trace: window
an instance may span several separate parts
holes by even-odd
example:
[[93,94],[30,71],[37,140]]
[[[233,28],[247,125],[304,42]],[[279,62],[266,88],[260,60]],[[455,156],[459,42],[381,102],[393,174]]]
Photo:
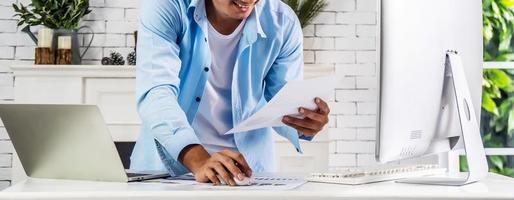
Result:
[[[481,121],[480,129],[489,163],[490,171],[513,177],[514,177],[514,87],[514,62],[484,62],[482,102]],[[461,162],[461,169],[466,167],[464,162]]]
[[[512,45],[514,42],[513,38],[514,26],[514,1],[496,0],[483,0],[483,28],[484,50],[484,59],[482,105],[480,124],[480,128],[490,170],[492,172],[514,177],[514,67],[514,49]],[[462,156],[459,158],[458,153],[449,153],[449,169],[458,168],[462,171],[467,170],[467,164]]]

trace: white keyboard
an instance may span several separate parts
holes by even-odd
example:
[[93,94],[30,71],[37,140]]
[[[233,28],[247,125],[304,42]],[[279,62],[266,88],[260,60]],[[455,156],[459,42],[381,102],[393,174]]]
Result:
[[439,168],[438,165],[410,165],[408,166],[384,166],[368,168],[351,168],[340,170],[336,172],[322,173],[312,173],[307,179],[308,181],[313,182],[331,183],[340,184],[354,185],[386,181],[402,179],[406,178],[426,176],[434,175],[438,175],[446,173],[446,168]]

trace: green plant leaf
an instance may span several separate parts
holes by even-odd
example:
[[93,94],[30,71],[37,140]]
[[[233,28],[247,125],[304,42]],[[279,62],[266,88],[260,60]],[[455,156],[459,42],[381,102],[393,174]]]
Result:
[[311,23],[314,18],[319,15],[320,12],[328,5],[326,1],[327,0],[283,0],[285,3],[289,5],[296,14],[300,22],[302,28],[303,28]]
[[55,29],[63,28],[66,29],[75,29],[79,27],[80,20],[86,15],[90,13],[89,4],[89,0],[32,0],[32,3],[28,6],[30,10],[22,5],[20,2],[19,6],[13,3],[13,8],[15,11],[15,16],[19,16],[19,21],[18,26],[24,25],[24,24],[33,26],[38,25],[43,25]]
[[468,172],[469,170],[469,169],[466,157],[464,156],[459,156],[459,161],[460,171],[463,172]]
[[514,131],[514,109],[512,109],[512,105],[509,111],[508,122],[507,135],[511,138],[512,138]]
[[492,163],[494,167],[498,168],[499,170],[503,170],[504,165],[503,161],[500,156],[494,155],[492,155],[488,157],[490,162]]
[[510,78],[504,71],[497,69],[492,69],[494,70],[490,70],[491,81],[498,87],[502,89],[506,88],[510,86],[512,82]]
[[483,108],[487,111],[496,115],[500,115],[499,114],[496,104],[490,97],[490,96],[485,93],[483,93],[482,98],[482,108]]
[[514,177],[514,169],[512,168],[504,168],[502,172],[501,173],[502,175],[511,176],[509,177]]
[[500,1],[503,6],[508,7],[513,7],[514,5],[514,0],[502,0]]

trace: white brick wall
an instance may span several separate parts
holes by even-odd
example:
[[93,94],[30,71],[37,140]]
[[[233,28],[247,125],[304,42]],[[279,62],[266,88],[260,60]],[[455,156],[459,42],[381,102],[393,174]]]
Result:
[[[352,167],[373,164],[373,158],[375,134],[376,97],[376,40],[377,7],[376,0],[328,0],[329,6],[313,21],[313,25],[304,28],[304,57],[306,65],[306,75],[311,77],[320,75],[337,74],[344,78],[338,85],[330,103],[332,111],[329,124],[330,153],[329,158],[329,167]],[[96,35],[91,47],[84,58],[84,64],[99,64],[101,57],[106,56],[113,50],[120,51],[125,57],[134,47],[133,33],[137,28],[137,14],[138,0],[89,0],[93,11],[81,24],[91,26]],[[11,4],[21,2],[27,4],[29,0],[1,0],[0,5],[0,79],[0,100],[12,100],[12,95],[12,81],[1,74],[3,68],[13,62],[20,62],[31,63],[34,56],[34,44],[26,34],[20,32],[16,25],[17,21],[13,20]],[[0,189],[9,185],[9,175],[12,157],[12,147],[2,127],[0,133]],[[87,43],[92,36],[85,30],[80,30],[81,45]],[[6,87],[3,83],[11,85]]]
[[[323,75],[334,74],[344,77],[334,92],[334,98],[329,104],[332,109],[329,126],[329,168],[364,166],[374,164],[376,111],[377,107],[376,49],[377,35],[377,0],[328,0],[329,4],[328,8],[314,21],[314,25],[308,26],[304,31],[304,44],[305,52],[304,56],[307,68],[313,68],[319,67],[323,74],[317,73],[316,75]],[[307,71],[315,71],[315,69],[310,69]],[[314,74],[306,74],[310,76],[315,76]]]
[[[0,189],[2,189],[9,186],[10,185],[12,161],[12,155],[13,151],[14,151],[11,143],[9,140],[3,124],[0,124]],[[0,92],[2,91],[1,89]]]

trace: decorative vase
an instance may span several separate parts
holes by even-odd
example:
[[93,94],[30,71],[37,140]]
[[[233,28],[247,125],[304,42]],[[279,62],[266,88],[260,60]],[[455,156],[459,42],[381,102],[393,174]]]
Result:
[[[83,57],[88,50],[94,38],[94,34],[91,28],[87,26],[83,26],[78,29],[58,29],[54,30],[53,43],[52,45],[53,49],[57,49],[58,45],[57,42],[57,38],[60,36],[71,36],[71,44],[72,60],[72,64],[77,65],[81,64],[82,60]],[[91,32],[92,36],[85,49],[84,52],[80,53],[80,45],[78,39],[78,34],[77,34],[79,30],[83,29],[84,28],[89,29]]]
[[[72,44],[71,46],[72,56],[72,64],[76,65],[80,65],[83,57],[88,50],[94,38],[94,33],[92,29],[88,26],[83,26],[77,29],[55,29],[54,31],[52,49],[53,51],[57,51],[57,38],[60,36],[71,36],[71,40]],[[87,44],[86,48],[84,52],[80,53],[80,45],[78,41],[78,31],[82,29],[89,29],[89,30],[92,35],[91,39],[90,40]],[[28,34],[35,43],[35,44],[39,43],[37,39],[31,31],[29,26],[28,26],[21,30]]]

